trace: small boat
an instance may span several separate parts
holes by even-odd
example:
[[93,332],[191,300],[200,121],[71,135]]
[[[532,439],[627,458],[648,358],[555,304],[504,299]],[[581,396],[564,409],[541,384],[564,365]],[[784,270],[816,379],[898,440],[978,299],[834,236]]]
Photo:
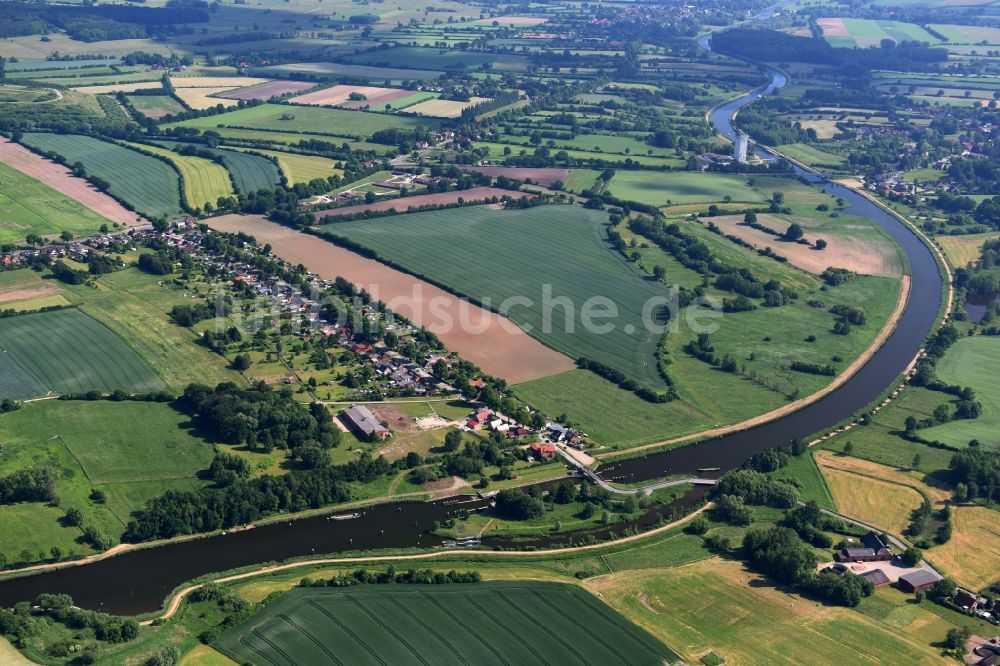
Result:
[[697,472],[713,472],[720,471],[721,467],[706,467],[702,468],[698,468]]
[[328,520],[338,520],[336,521],[344,520],[348,520],[355,519],[361,517],[362,513],[349,513],[351,514],[332,515],[328,516]]

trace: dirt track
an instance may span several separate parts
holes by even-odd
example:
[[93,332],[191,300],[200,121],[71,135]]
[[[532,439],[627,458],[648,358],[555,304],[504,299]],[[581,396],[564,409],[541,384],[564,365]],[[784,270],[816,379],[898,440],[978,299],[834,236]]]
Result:
[[128,210],[112,198],[96,189],[83,179],[74,177],[68,168],[45,159],[33,153],[22,146],[0,138],[0,161],[32,178],[36,179],[60,193],[77,201],[99,215],[111,221],[126,226],[136,226],[137,214]]
[[[513,322],[461,299],[421,280],[312,236],[286,228],[257,216],[226,215],[206,220],[210,227],[228,233],[241,231],[254,236],[261,243],[269,243],[276,255],[293,264],[302,264],[328,280],[341,276],[389,305],[397,313],[435,333],[449,350],[474,363],[487,373],[504,379],[513,384],[532,380],[572,370],[576,366],[570,358],[547,347],[518,328]],[[472,330],[464,330],[459,322],[467,322]]]

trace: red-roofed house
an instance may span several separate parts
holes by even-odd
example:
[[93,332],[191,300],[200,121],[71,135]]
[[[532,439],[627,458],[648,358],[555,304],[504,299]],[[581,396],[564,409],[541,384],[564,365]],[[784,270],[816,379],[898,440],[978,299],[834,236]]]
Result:
[[544,460],[552,460],[557,454],[557,450],[556,445],[548,444],[531,443],[528,449],[537,457]]

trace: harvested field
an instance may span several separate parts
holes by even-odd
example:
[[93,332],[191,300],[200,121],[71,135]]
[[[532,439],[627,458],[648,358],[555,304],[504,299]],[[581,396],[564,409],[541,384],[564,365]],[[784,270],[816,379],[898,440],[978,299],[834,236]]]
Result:
[[979,590],[996,581],[1000,570],[1000,521],[996,510],[978,506],[953,507],[953,535],[949,541],[928,551],[928,557],[932,563],[940,567],[959,584],[974,590]]
[[95,213],[115,223],[125,226],[137,224],[137,214],[128,210],[115,200],[92,186],[85,180],[74,177],[68,168],[45,159],[20,146],[5,139],[0,139],[0,161],[28,176],[41,182],[56,191],[78,202]]
[[[787,241],[761,230],[742,224],[743,216],[731,215],[711,218],[726,234],[735,236],[759,249],[770,247],[778,254],[787,258],[792,265],[818,275],[830,266],[844,268],[863,274],[896,277],[901,276],[901,267],[896,248],[888,244],[872,243],[871,238],[860,238],[845,234],[835,237],[822,233],[815,233],[807,228],[805,238],[812,242],[821,237],[829,243],[824,250],[817,250],[813,246]],[[791,225],[788,221],[769,215],[758,215],[759,223],[783,233]]]
[[334,106],[350,100],[351,93],[357,93],[365,96],[366,100],[357,100],[361,103],[374,105],[383,96],[394,93],[401,92],[407,95],[413,91],[401,91],[396,89],[372,86],[350,85],[336,85],[331,87],[291,98],[289,102],[297,104],[321,106]]
[[[375,97],[370,97],[366,100],[349,101],[340,105],[344,109],[358,110],[368,108],[378,111],[383,111],[387,105],[394,109],[412,105],[436,97],[438,93],[422,92],[416,92],[405,90],[391,89],[390,91]],[[396,105],[399,100],[406,100]]]
[[547,22],[546,18],[537,17],[515,16],[502,16],[494,18],[489,18],[472,21],[472,24],[479,25],[491,25],[496,22],[501,25],[520,26],[535,26]]
[[238,100],[267,100],[274,97],[305,90],[314,87],[314,83],[295,81],[269,81],[269,82],[243,87],[218,94],[219,97]]
[[46,284],[45,285],[33,288],[19,288],[0,290],[0,303],[7,303],[15,301],[44,298],[58,293],[59,289],[56,285]]
[[366,211],[386,211],[395,209],[399,213],[405,212],[410,208],[418,208],[422,206],[456,204],[460,198],[466,203],[481,202],[494,197],[508,197],[516,199],[525,197],[533,199],[533,195],[492,187],[480,187],[467,190],[438,193],[391,199],[377,202],[327,210],[317,212],[314,216],[318,223],[324,223],[338,217],[362,213]]
[[460,166],[461,171],[481,173],[491,177],[505,176],[509,178],[522,181],[529,179],[533,182],[545,186],[549,186],[556,182],[566,183],[571,173],[569,169],[490,166]]
[[824,36],[829,37],[849,37],[850,34],[846,27],[842,18],[836,18],[829,17],[825,18],[820,18],[816,20],[817,25],[821,29]]
[[251,77],[229,76],[180,77],[171,77],[171,84],[175,89],[200,88],[226,88],[230,89],[247,87],[262,84],[271,83],[269,79]]
[[[376,261],[365,258],[315,237],[300,233],[255,216],[226,215],[206,220],[213,229],[231,233],[241,231],[254,236],[260,243],[270,243],[278,256],[294,264],[302,263],[309,269],[328,279],[341,276],[385,302],[394,301],[393,309],[419,326],[425,326],[439,337],[447,348],[479,366],[483,371],[514,384],[571,370],[576,366],[571,359],[543,345],[506,319],[463,301],[445,291]],[[472,333],[450,324],[460,321],[473,322],[480,330]]]
[[467,102],[455,101],[438,99],[426,101],[406,108],[406,112],[430,117],[449,118],[457,118],[461,116],[463,110],[485,101],[491,101],[487,98],[477,97],[473,97]]
[[78,92],[95,95],[100,94],[111,94],[119,92],[131,93],[140,90],[161,89],[161,82],[158,80],[139,82],[128,82],[113,84],[97,85],[76,87],[72,89]]
[[256,73],[270,74],[309,73],[341,77],[368,78],[374,81],[381,81],[397,79],[420,80],[436,79],[442,75],[443,71],[431,70],[409,69],[340,63],[319,63],[308,62],[304,63],[292,63],[255,68]]
[[238,100],[216,97],[214,95],[232,90],[232,87],[216,87],[212,88],[194,87],[188,88],[180,88],[175,90],[175,94],[186,104],[193,109],[199,110],[203,110],[215,107],[221,105],[227,108],[234,107],[238,104]]
[[1000,234],[991,231],[990,233],[958,236],[939,236],[935,239],[944,251],[946,256],[954,267],[964,267],[968,264],[976,261],[980,258],[982,245],[988,241],[1000,238]]
[[895,535],[901,535],[909,523],[912,511],[920,506],[922,499],[921,495],[914,489],[826,466],[820,466],[840,513],[847,516],[878,527]]

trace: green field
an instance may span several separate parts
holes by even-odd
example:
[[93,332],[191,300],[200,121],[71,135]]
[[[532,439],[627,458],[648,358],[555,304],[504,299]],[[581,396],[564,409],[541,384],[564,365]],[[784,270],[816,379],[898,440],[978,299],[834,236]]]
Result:
[[290,185],[301,183],[307,183],[318,178],[325,179],[334,175],[343,175],[343,170],[335,167],[336,162],[328,158],[277,151],[258,149],[253,149],[253,152],[275,158],[278,162],[278,166]]
[[184,107],[172,97],[168,95],[131,95],[127,97],[132,107],[147,117],[154,120],[158,120],[166,115],[171,115],[184,112]]
[[825,35],[826,40],[835,47],[854,47],[865,48],[879,45],[883,39],[891,39],[898,43],[904,41],[913,41],[926,42],[934,45],[942,42],[917,24],[900,22],[889,20],[881,20],[850,18],[842,18],[843,23],[849,36]]
[[[955,447],[965,447],[971,439],[977,439],[985,446],[996,448],[1000,446],[1000,350],[1000,337],[976,336],[959,339],[937,364],[936,373],[939,379],[945,383],[971,387],[975,392],[975,399],[982,404],[982,413],[978,419],[952,421],[942,425],[920,431],[920,436],[931,441],[938,440]],[[940,393],[942,403],[950,397]]]
[[[259,106],[235,110],[224,114],[192,119],[164,125],[164,129],[176,127],[191,127],[208,130],[223,126],[241,128],[317,134],[360,139],[368,138],[376,131],[393,128],[410,129],[430,126],[430,122],[426,119],[328,108],[301,106],[287,106],[271,104],[263,104]],[[283,115],[292,115],[289,119],[281,120]]]
[[23,241],[26,235],[32,233],[44,236],[56,235],[65,230],[77,235],[92,235],[97,233],[102,225],[111,225],[108,221],[76,201],[59,193],[40,182],[4,164],[0,164],[0,242]]
[[686,172],[670,173],[643,171],[618,171],[608,186],[608,191],[615,197],[656,206],[675,204],[722,202],[726,196],[732,197],[732,201],[758,203],[763,200],[762,195],[747,185],[745,177],[736,175]]
[[495,69],[521,71],[527,68],[528,60],[525,56],[487,53],[479,53],[462,50],[445,50],[434,48],[400,46],[354,55],[345,56],[343,60],[350,63],[380,67],[410,68],[428,70],[459,70],[476,69],[488,63]]
[[0,392],[4,397],[25,398],[50,393],[81,392],[94,389],[105,391],[120,389],[130,392],[146,392],[163,389],[164,385],[148,364],[109,329],[74,308],[0,319],[0,347],[4,351],[0,361]]
[[266,158],[240,151],[199,147],[222,158],[224,165],[229,172],[237,191],[241,193],[254,193],[261,189],[274,190],[281,182],[281,174],[277,166]]
[[[509,317],[542,341],[574,358],[587,356],[623,371],[643,384],[663,387],[663,380],[657,369],[656,353],[660,336],[643,327],[642,310],[650,299],[668,296],[668,286],[650,281],[605,243],[607,214],[569,206],[543,206],[522,210],[500,211],[481,206],[395,216],[373,221],[338,222],[320,227],[323,231],[351,239],[376,251],[379,256],[454,289],[476,301],[508,310]],[[583,326],[583,307],[594,297],[611,300],[619,310],[616,318],[595,318],[594,323],[614,329],[602,334]],[[550,284],[550,303],[568,299],[573,310],[568,323],[564,307],[546,308],[543,290]],[[505,309],[503,303],[514,296],[530,298],[531,304],[515,303]]]
[[124,147],[87,136],[40,133],[26,133],[23,138],[24,143],[36,149],[61,155],[67,164],[82,163],[88,174],[102,178],[110,184],[109,193],[127,202],[138,211],[151,216],[177,216],[181,214],[179,176],[168,164]]
[[798,143],[796,144],[787,144],[777,147],[777,150],[791,158],[809,166],[824,165],[841,165],[847,160],[844,156],[834,153],[827,152],[808,144]]
[[[190,489],[206,485],[195,475],[209,466],[213,453],[211,446],[187,431],[188,417],[164,403],[54,400],[28,404],[22,410],[0,416],[0,436],[4,443],[4,454],[0,461],[0,475],[35,465],[53,466],[59,473],[56,490],[60,506],[33,503],[0,506],[0,530],[6,537],[0,541],[0,552],[11,562],[19,560],[22,549],[32,552],[32,560],[52,546],[59,546],[65,553],[89,550],[77,542],[81,528],[63,526],[57,521],[69,507],[77,507],[84,515],[84,525],[95,525],[116,542],[131,512],[143,506],[146,500],[171,488]],[[106,493],[107,503],[94,502],[88,498],[94,488]]]
[[185,200],[190,209],[202,209],[206,203],[214,206],[219,198],[232,196],[235,192],[227,169],[223,166],[205,158],[194,156],[185,156],[163,147],[147,144],[127,143],[139,150],[151,152],[168,160],[175,166],[183,181]]
[[587,592],[575,586],[547,583],[486,582],[477,584],[364,586],[349,588],[294,589],[238,627],[224,634],[215,646],[239,662],[267,663],[276,666],[329,663],[372,664],[402,663],[549,664],[659,664],[676,661],[680,657]]
[[376,67],[354,64],[323,62],[304,62],[253,68],[250,73],[255,76],[279,76],[293,74],[317,74],[332,77],[343,77],[382,82],[387,81],[418,80],[437,79],[444,72],[432,70],[407,69],[388,67]]

